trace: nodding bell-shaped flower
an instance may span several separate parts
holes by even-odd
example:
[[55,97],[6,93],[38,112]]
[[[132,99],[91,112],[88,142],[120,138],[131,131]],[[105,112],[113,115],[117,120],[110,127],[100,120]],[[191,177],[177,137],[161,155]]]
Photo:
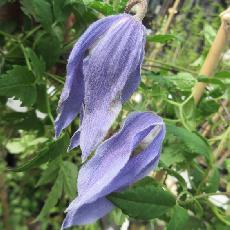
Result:
[[56,137],[58,137],[63,129],[67,127],[80,112],[81,116],[81,122],[80,127],[73,135],[69,148],[70,149],[80,145],[82,152],[82,159],[85,160],[104,138],[107,132],[118,115],[124,102],[128,100],[137,87],[140,81],[140,70],[144,55],[145,37],[145,28],[140,21],[134,16],[125,13],[119,15],[106,17],[93,23],[80,38],[75,45],[69,57],[67,68],[67,76],[63,91],[59,102],[58,115],[55,122],[55,129]]
[[[115,133],[112,137],[100,144],[96,151],[94,156],[81,167],[78,176],[78,197],[74,200],[71,203],[67,209],[67,214],[62,226],[63,229],[76,225],[88,224],[93,222],[102,217],[114,208],[113,204],[105,197],[112,192],[120,191],[136,181],[141,179],[150,173],[152,169],[156,167],[159,159],[163,140],[165,135],[165,127],[162,118],[150,112],[133,112],[128,116],[119,132]],[[139,153],[135,151],[141,149]]]

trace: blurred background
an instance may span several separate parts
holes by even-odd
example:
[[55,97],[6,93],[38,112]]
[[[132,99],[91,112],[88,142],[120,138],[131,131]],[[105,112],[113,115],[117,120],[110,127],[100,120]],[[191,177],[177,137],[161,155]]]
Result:
[[[143,22],[147,29],[146,53],[142,71],[142,82],[137,91],[123,107],[121,114],[111,129],[111,134],[116,130],[124,117],[131,111],[154,111],[163,117],[167,125],[167,134],[159,167],[153,176],[176,196],[183,209],[183,213],[171,211],[161,217],[149,221],[135,220],[127,216],[118,208],[95,224],[73,228],[87,230],[112,229],[132,230],[157,229],[193,230],[204,229],[226,230],[230,228],[229,206],[230,178],[230,141],[230,109],[229,105],[230,93],[230,48],[226,47],[216,71],[210,79],[200,75],[199,72],[220,25],[219,14],[229,6],[230,2],[226,0],[150,0],[147,14]],[[67,154],[66,150],[70,136],[79,124],[78,118],[58,140],[54,140],[53,122],[56,115],[56,109],[65,78],[67,58],[75,42],[91,23],[100,18],[123,12],[127,1],[121,0],[0,0],[0,173],[0,229],[9,230],[30,230],[60,229],[64,215],[64,211],[68,204],[76,195],[77,190],[76,185],[77,171],[81,164],[79,147]],[[190,96],[192,88],[199,81],[209,84],[197,107]],[[190,202],[184,198],[187,193],[191,197]],[[175,220],[182,220],[181,224],[175,224]]]

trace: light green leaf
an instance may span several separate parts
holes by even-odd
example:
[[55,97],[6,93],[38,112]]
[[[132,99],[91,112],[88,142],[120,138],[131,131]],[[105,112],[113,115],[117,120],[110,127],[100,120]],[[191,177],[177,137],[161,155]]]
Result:
[[183,72],[181,72],[176,75],[170,76],[169,75],[168,80],[172,82],[178,90],[182,91],[186,91],[190,92],[195,83],[197,82],[195,78],[189,73]]
[[169,145],[171,146],[167,146],[163,149],[163,153],[161,155],[161,161],[167,166],[169,166],[173,164],[178,163],[185,161],[186,158],[184,157],[183,152],[184,149],[182,148],[178,148],[178,146],[176,145]]
[[175,205],[175,197],[154,181],[148,178],[148,181],[144,180],[143,184],[142,181],[137,185],[127,189],[123,192],[117,193],[113,193],[107,197],[113,204],[120,208],[123,212],[131,217],[142,219],[153,219],[159,217],[168,211],[172,207]]
[[6,74],[0,76],[0,96],[14,97],[20,99],[24,105],[28,106],[32,106],[36,100],[37,93],[35,85],[35,78],[31,71],[28,70],[27,67],[23,66],[13,66],[13,69],[9,70]]
[[177,37],[175,35],[169,34],[162,35],[158,34],[160,35],[156,35],[152,36],[152,35],[147,36],[147,41],[152,42],[166,43],[173,40],[177,39]]

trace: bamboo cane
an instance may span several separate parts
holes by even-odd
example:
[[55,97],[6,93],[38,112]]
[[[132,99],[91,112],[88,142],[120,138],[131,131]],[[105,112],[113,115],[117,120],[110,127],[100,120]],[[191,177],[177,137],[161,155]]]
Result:
[[[213,75],[216,68],[220,60],[222,53],[223,52],[226,45],[229,37],[230,27],[230,8],[227,9],[227,10],[223,12],[220,16],[222,22],[215,39],[213,42],[205,61],[200,71],[200,75],[210,77]],[[195,104],[197,104],[202,96],[206,87],[206,84],[202,82],[198,82],[194,87],[192,93],[194,98]]]

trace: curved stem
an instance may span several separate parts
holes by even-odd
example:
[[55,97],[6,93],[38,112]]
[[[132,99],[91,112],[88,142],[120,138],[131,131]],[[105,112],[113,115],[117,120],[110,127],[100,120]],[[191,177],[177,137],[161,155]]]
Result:
[[136,5],[137,5],[136,12],[135,16],[134,17],[141,21],[142,21],[145,16],[147,12],[148,1],[146,0],[129,0],[126,6],[125,11],[127,13],[129,13],[132,8]]

